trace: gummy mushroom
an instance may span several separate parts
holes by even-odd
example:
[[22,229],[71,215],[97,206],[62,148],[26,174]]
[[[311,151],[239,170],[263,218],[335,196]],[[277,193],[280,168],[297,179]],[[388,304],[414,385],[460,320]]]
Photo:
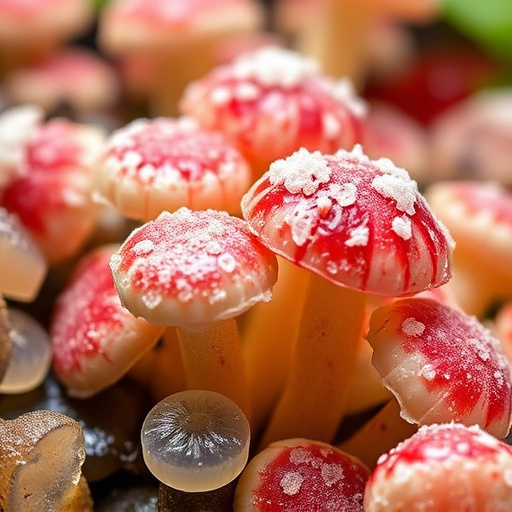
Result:
[[28,512],[53,512],[57,510],[65,512],[93,512],[93,504],[87,483],[82,475],[81,470],[85,457],[85,443],[82,428],[78,422],[64,414],[47,410],[39,410],[26,413],[12,420],[0,420],[0,430],[2,442],[0,448],[0,509],[12,511],[22,510]]
[[477,426],[467,426],[457,423],[445,423],[422,427],[418,432],[395,447],[381,457],[368,482],[365,490],[364,505],[364,512],[386,512],[397,511],[418,512],[479,511],[508,512],[512,501],[512,487],[510,483],[510,469],[512,462],[512,448],[507,444],[495,438]]
[[435,117],[430,127],[429,151],[430,159],[430,178],[432,182],[449,179],[454,180],[470,180],[485,181],[494,180],[509,189],[512,187],[512,177],[510,171],[512,160],[511,144],[512,140],[512,124],[510,114],[512,107],[512,91],[508,88],[492,88],[477,92],[458,102]]
[[274,160],[285,157],[302,147],[327,153],[331,153],[340,148],[350,149],[356,143],[361,141],[366,105],[354,92],[352,85],[348,80],[331,78],[320,71],[317,63],[291,50],[275,46],[269,46],[242,54],[231,62],[216,67],[202,77],[194,81],[186,88],[180,101],[180,112],[198,120],[201,126],[223,132],[236,144],[249,160],[253,169],[253,178],[258,179]]
[[285,159],[274,162],[267,173],[251,187],[242,202],[242,212],[251,228],[265,244],[275,252],[310,271],[307,292],[288,381],[263,437],[262,447],[274,440],[297,436],[331,442],[344,412],[347,388],[352,374],[364,319],[367,293],[393,297],[409,295],[444,284],[450,277],[451,238],[442,225],[437,221],[406,171],[397,167],[388,159],[370,160],[357,145],[351,152],[341,150],[331,156],[302,149]]
[[149,470],[164,485],[186,492],[204,492],[221,488],[235,479],[245,467],[249,456],[250,436],[250,429],[248,421],[241,409],[232,401],[221,394],[205,390],[188,390],[173,394],[157,403],[148,413],[141,429],[141,438],[143,458]]
[[[428,298],[410,297],[376,308],[372,314],[367,338],[373,349],[373,364],[381,376],[384,384],[393,394],[395,398],[353,436],[340,445],[343,449],[357,456],[371,467],[380,455],[405,438],[420,426],[454,421],[468,425],[476,424],[497,438],[504,438],[509,432],[512,419],[512,380],[508,362],[502,351],[498,341],[478,320],[458,309]],[[376,429],[376,425],[381,425],[380,431]]]
[[169,0],[114,0],[103,8],[99,17],[98,38],[98,46],[108,55],[120,59],[133,57],[147,59],[156,72],[155,81],[152,85],[150,110],[153,115],[176,115],[178,100],[187,83],[203,75],[214,65],[217,46],[230,38],[238,35],[256,32],[263,26],[263,7],[255,0]]
[[53,356],[53,372],[70,396],[85,398],[92,396],[116,382],[146,353],[157,343],[164,329],[150,324],[141,318],[137,318],[121,305],[113,280],[109,265],[111,257],[119,247],[117,244],[108,244],[94,248],[81,257],[56,299],[51,316],[49,329]]
[[469,314],[482,318],[499,302],[512,297],[512,269],[510,265],[510,256],[512,249],[512,193],[497,182],[461,181],[441,181],[431,185],[425,191],[425,196],[432,209],[450,231],[456,243],[456,247],[453,254],[453,277],[448,286],[452,291],[461,308]]
[[16,0],[0,0],[0,76],[20,65],[41,59],[51,54],[61,45],[82,34],[90,27],[93,21],[93,9],[90,0],[32,0],[28,2]]
[[12,213],[16,214],[44,255],[49,264],[55,265],[77,254],[94,228],[97,215],[97,209],[91,198],[92,165],[104,143],[105,134],[99,127],[75,122],[60,118],[54,118],[47,121],[42,120],[36,125],[32,136],[22,150],[22,157],[19,164],[22,168],[18,177],[9,181],[8,185],[0,191],[0,204]]
[[104,148],[95,165],[93,195],[96,201],[110,204],[127,217],[147,221],[155,218],[163,211],[174,211],[183,206],[197,210],[209,208],[228,211],[233,214],[240,214],[240,201],[250,184],[250,168],[245,158],[235,146],[222,134],[201,128],[194,120],[187,118],[170,118],[161,117],[150,119],[138,119],[116,130],[110,135]]
[[[253,181],[261,176],[276,159],[284,158],[302,147],[329,153],[341,148],[349,149],[363,137],[366,108],[365,102],[354,94],[351,83],[345,80],[335,80],[321,73],[316,63],[293,51],[275,46],[268,46],[242,54],[232,61],[216,68],[187,87],[180,102],[180,108],[183,113],[198,120],[201,126],[224,133],[243,153],[251,164]],[[281,390],[288,370],[290,347],[286,341],[297,327],[299,310],[294,302],[304,295],[304,274],[280,257],[280,274],[272,302],[257,305],[245,318],[244,341],[252,399],[256,409],[256,428],[261,421],[257,418],[266,418]],[[263,370],[268,376],[262,384],[260,376]],[[267,356],[270,350],[273,354],[272,362]]]
[[188,388],[193,389],[205,389],[222,393],[235,402],[250,418],[247,383],[236,318],[260,301],[270,300],[272,287],[277,279],[277,263],[275,255],[260,242],[242,219],[216,210],[193,210],[183,207],[173,213],[163,212],[153,221],[149,221],[132,232],[111,260],[111,267],[116,287],[123,305],[136,315],[155,325],[178,328]]
[[12,71],[6,76],[3,85],[3,89],[10,102],[18,105],[33,104],[41,106],[47,114],[53,114],[63,107],[69,108],[71,112],[78,120],[90,121],[94,115],[99,121],[101,113],[111,111],[118,103],[120,99],[120,84],[117,72],[111,64],[92,50],[78,47],[66,47],[39,61],[23,65]]
[[364,489],[370,474],[369,469],[357,459],[329,444],[308,439],[294,438],[275,442],[253,457],[242,473],[237,484],[234,501],[234,512],[263,512],[273,510],[288,512],[302,510],[315,511],[324,510],[329,511],[362,512]]

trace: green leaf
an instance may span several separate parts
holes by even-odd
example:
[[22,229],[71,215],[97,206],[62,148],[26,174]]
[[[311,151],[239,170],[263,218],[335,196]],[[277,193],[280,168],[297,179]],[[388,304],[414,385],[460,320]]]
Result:
[[443,18],[461,32],[474,41],[485,50],[494,54],[499,57],[512,61],[512,0],[442,0]]

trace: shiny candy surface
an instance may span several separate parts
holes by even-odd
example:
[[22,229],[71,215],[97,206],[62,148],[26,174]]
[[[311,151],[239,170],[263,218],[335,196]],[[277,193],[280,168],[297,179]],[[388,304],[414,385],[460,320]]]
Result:
[[260,242],[242,219],[214,210],[197,211],[181,208],[174,213],[163,212],[158,218],[143,225],[131,234],[112,258],[111,263],[115,284],[122,302],[134,315],[144,317],[152,324],[169,326],[176,325],[193,329],[218,320],[234,317],[261,301],[269,300],[272,287],[277,278],[277,263],[275,255]]
[[444,284],[450,277],[452,241],[447,231],[437,220],[406,171],[397,167],[388,159],[370,160],[358,145],[350,152],[341,150],[332,156],[301,149],[285,159],[274,162],[267,173],[253,185],[242,201],[242,211],[251,228],[267,246],[298,265],[309,269],[338,284],[363,291],[391,296],[407,295]]
[[211,391],[191,390],[174,394],[159,402],[148,414],[142,428],[141,436],[144,459],[149,469],[161,482],[176,489],[191,492],[206,491],[222,487],[236,478],[246,464],[249,452],[250,430],[248,422],[242,411],[230,400],[224,396]]

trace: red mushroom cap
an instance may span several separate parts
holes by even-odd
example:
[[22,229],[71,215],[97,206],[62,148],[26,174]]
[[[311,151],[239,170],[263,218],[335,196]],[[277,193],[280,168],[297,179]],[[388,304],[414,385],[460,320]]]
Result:
[[361,511],[365,485],[370,474],[369,469],[357,459],[327,443],[305,439],[295,438],[272,443],[252,459],[242,473],[235,493],[234,508],[235,512],[306,511],[332,511],[355,512]]
[[242,219],[214,210],[193,211],[183,207],[173,213],[163,212],[153,221],[148,222],[132,232],[111,260],[111,266],[116,286],[122,302],[134,315],[143,317],[152,324],[199,329],[213,322],[233,317],[245,311],[258,302],[270,300],[272,287],[277,279],[277,261],[274,254],[261,243]]
[[436,219],[406,171],[395,166],[389,159],[370,160],[357,145],[352,152],[341,150],[333,155],[324,155],[319,152],[310,152],[303,148],[285,159],[274,162],[260,180],[254,184],[242,200],[242,213],[252,228],[273,251],[335,283],[363,291],[392,296],[411,294],[444,284],[450,277],[452,241],[446,230]]
[[104,389],[121,378],[136,361],[155,345],[164,330],[150,325],[142,319],[137,319],[121,305],[113,280],[109,265],[112,254],[118,249],[118,245],[105,245],[97,248],[83,257],[79,262],[66,285],[56,300],[50,325],[50,333],[53,355],[53,369],[57,377],[72,396],[88,397]]
[[21,164],[26,170],[21,177],[13,180],[4,190],[0,201],[6,209],[18,215],[22,223],[30,233],[50,263],[59,262],[75,254],[92,230],[96,219],[97,209],[91,198],[92,165],[104,143],[104,132],[97,127],[73,122],[63,119],[53,119],[39,125],[36,132],[25,148],[24,158]]
[[201,125],[227,134],[250,159],[271,161],[283,158],[301,147],[324,152],[333,152],[340,148],[350,148],[362,138],[362,124],[366,109],[364,102],[356,97],[350,82],[343,80],[337,81],[321,73],[316,63],[290,50],[271,46],[241,55],[231,63],[219,66],[202,78],[195,81],[185,90],[180,107],[184,113],[197,119]]
[[194,120],[185,118],[176,119],[160,117],[152,119],[138,119],[113,132],[96,165],[94,192],[96,199],[110,203],[128,217],[146,220],[154,219],[164,210],[173,211],[182,206],[197,210],[210,208],[229,211],[234,214],[240,211],[240,199],[250,185],[250,167],[237,148],[223,134],[200,128]]
[[512,448],[476,426],[469,427],[455,423],[447,423],[421,427],[418,432],[381,457],[366,486],[364,512],[406,511],[411,512],[484,511],[501,512],[509,512],[512,501],[511,469],[512,465]]
[[459,310],[431,299],[411,297],[378,307],[372,314],[367,338],[374,350],[373,363],[383,379],[383,383],[394,394],[401,406],[401,415],[411,423],[422,424],[456,421],[468,425],[477,424],[487,431],[499,438],[505,437],[509,431],[512,418],[512,385],[509,365],[500,348],[499,343],[477,319]]

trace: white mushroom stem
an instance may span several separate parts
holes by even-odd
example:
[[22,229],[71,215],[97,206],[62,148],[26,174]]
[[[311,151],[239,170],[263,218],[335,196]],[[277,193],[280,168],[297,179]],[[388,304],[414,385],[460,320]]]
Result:
[[289,377],[283,394],[261,439],[260,447],[264,448],[271,442],[291,437],[301,437],[329,442],[333,440],[345,411],[347,394],[356,364],[357,350],[364,318],[366,297],[364,293],[338,286],[312,273],[310,278]]
[[410,423],[403,419],[400,414],[400,407],[396,399],[392,398],[375,415],[350,437],[337,446],[338,448],[358,458],[370,468],[374,468],[379,457],[394,447],[400,442],[406,439],[412,435],[418,430],[418,426]]
[[234,401],[242,410],[248,419],[251,419],[246,373],[237,324],[235,319],[231,318],[210,324],[202,330],[194,331],[178,328],[177,332],[181,343],[181,351],[188,389],[199,389],[215,391],[224,395]]

